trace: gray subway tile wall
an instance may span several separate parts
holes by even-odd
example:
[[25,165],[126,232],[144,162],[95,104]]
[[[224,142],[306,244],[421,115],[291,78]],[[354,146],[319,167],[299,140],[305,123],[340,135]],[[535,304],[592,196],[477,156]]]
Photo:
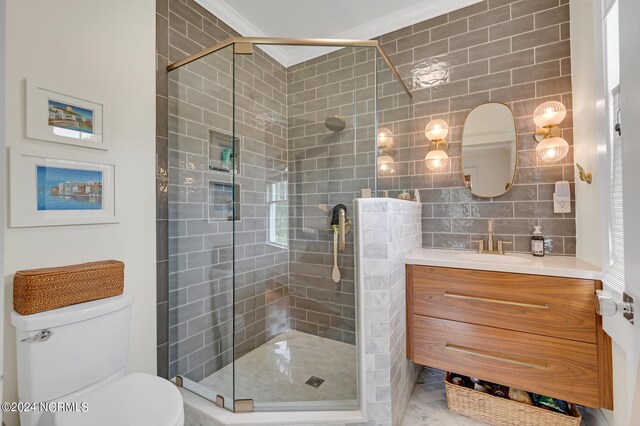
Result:
[[[166,378],[181,374],[197,382],[231,361],[235,342],[235,355],[240,356],[288,326],[286,279],[288,256],[284,248],[267,246],[264,236],[266,212],[266,181],[286,180],[286,122],[283,118],[285,113],[286,73],[283,67],[258,50],[253,56],[236,58],[237,134],[241,140],[241,155],[244,173],[236,178],[242,189],[242,220],[236,223],[236,301],[233,297],[232,263],[233,255],[232,223],[209,221],[209,181],[227,182],[231,178],[208,170],[208,147],[209,129],[232,133],[232,59],[229,51],[201,59],[168,75],[165,66],[237,33],[192,1],[158,0],[157,5],[157,134],[158,174],[157,178],[158,234],[158,328],[169,331],[158,335],[158,374]],[[234,330],[233,312],[234,304],[236,314]]]
[[[237,33],[191,0],[157,0],[157,150],[158,326],[170,330],[158,333],[158,375],[186,374],[197,381],[221,365],[222,346],[231,347],[230,336],[236,332],[238,355],[247,352],[284,326],[350,343],[355,337],[353,233],[348,237],[347,252],[338,256],[344,279],[336,286],[330,279],[332,237],[326,226],[328,213],[317,207],[345,203],[350,210],[360,189],[376,187],[372,167],[375,162],[375,109],[379,109],[379,126],[392,129],[395,142],[393,171],[381,171],[377,187],[395,197],[404,189],[419,189],[422,201],[422,245],[426,247],[475,248],[470,241],[484,236],[487,218],[495,219],[497,238],[514,242],[514,251],[528,252],[532,225],[541,224],[552,254],[575,255],[575,214],[553,214],[550,205],[555,180],[569,180],[574,195],[573,152],[559,165],[541,165],[535,156],[532,114],[536,106],[547,100],[561,100],[569,109],[562,135],[572,145],[572,132],[568,0],[487,1],[407,27],[378,38],[414,95],[413,103],[406,100],[390,72],[383,71],[372,49],[348,48],[285,69],[259,50],[252,57],[239,57],[236,69],[238,117],[236,131],[242,140],[242,220],[236,232],[236,329],[231,326],[232,255],[230,223],[208,223],[208,182],[213,174],[206,170],[208,127],[231,133],[231,64],[208,57],[174,73],[170,82],[165,66]],[[519,165],[513,189],[501,197],[483,199],[472,196],[463,186],[460,155],[463,124],[469,109],[489,100],[507,103],[515,112],[519,141]],[[265,239],[266,185],[288,180],[290,220],[289,249],[267,245]],[[451,125],[450,169],[443,173],[429,173],[422,162],[428,150],[423,127],[433,118],[444,118]],[[322,121],[333,114],[344,114],[348,126],[340,135],[327,131]],[[168,328],[170,318],[183,321]],[[216,355],[218,360],[207,359],[207,354]]]
[[[346,204],[348,216],[354,219],[354,201],[361,189],[375,187],[375,140],[376,48],[348,47],[288,68],[287,72],[288,88],[287,96],[289,135],[290,257],[289,281],[290,303],[290,325],[292,329],[348,343],[355,344],[355,305],[354,232],[347,234],[346,251],[337,255],[342,279],[337,284],[331,280],[333,233],[328,223],[335,204]],[[340,115],[345,120],[345,130],[334,133],[324,125],[326,118]]]
[[[575,214],[554,214],[552,206],[553,183],[561,179],[571,182],[571,194],[574,201],[574,183],[568,0],[521,0],[517,1],[484,1],[460,10],[381,36],[380,41],[414,95],[414,116],[397,122],[393,117],[382,114],[380,126],[394,130],[396,162],[393,176],[381,174],[379,187],[395,197],[403,190],[419,190],[423,204],[423,246],[462,249],[476,249],[473,239],[486,238],[487,219],[495,219],[497,239],[512,242],[514,251],[528,252],[533,225],[542,225],[549,254],[575,255]],[[513,188],[502,196],[487,199],[473,196],[464,187],[461,170],[461,143],[464,121],[471,108],[490,101],[506,103],[514,112],[518,137],[518,167]],[[542,164],[535,155],[533,112],[538,105],[547,100],[561,101],[568,109],[567,117],[561,125],[563,136],[571,146],[569,154],[560,164]],[[424,135],[424,128],[430,119],[443,118],[450,126],[449,168],[441,173],[432,173],[424,167],[423,159],[428,151],[428,142]]]
[[[229,47],[169,73],[169,176],[169,300],[174,301],[169,308],[169,323],[171,328],[187,324],[185,339],[170,341],[170,376],[179,374],[198,382],[224,366],[288,328],[287,249],[269,244],[266,238],[268,206],[266,196],[270,183],[287,182],[287,138],[285,96],[286,74],[282,66],[257,49],[253,55],[233,55],[233,47]],[[235,174],[209,170],[211,130],[228,134],[230,141],[233,128],[238,139],[239,171]],[[239,185],[240,217],[234,222],[216,216],[215,184],[232,186]],[[200,40],[205,36],[196,32]]]

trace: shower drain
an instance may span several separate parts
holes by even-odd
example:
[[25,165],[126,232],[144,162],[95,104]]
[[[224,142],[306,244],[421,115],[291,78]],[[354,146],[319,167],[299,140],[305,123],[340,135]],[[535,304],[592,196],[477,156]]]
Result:
[[316,377],[317,376],[312,376],[304,383],[311,386],[315,388],[317,388],[326,380]]

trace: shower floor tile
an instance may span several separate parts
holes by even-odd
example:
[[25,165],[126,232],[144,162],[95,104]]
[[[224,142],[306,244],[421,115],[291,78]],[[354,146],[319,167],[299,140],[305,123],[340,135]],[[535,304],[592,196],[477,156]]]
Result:
[[[236,399],[253,399],[254,403],[355,400],[357,396],[356,377],[356,346],[296,331],[291,330],[281,334],[245,355],[235,362],[236,373],[235,378]],[[201,384],[228,398],[232,396],[233,366],[231,364],[202,380]],[[312,377],[324,380],[317,388],[306,383]]]

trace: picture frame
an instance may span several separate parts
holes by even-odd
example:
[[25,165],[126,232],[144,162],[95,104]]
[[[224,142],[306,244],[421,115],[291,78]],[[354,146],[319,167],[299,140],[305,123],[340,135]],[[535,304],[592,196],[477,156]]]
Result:
[[103,134],[105,108],[104,103],[66,94],[61,91],[50,89],[33,80],[26,80],[26,134],[27,138],[102,150],[108,150],[108,144]]
[[104,157],[96,157],[90,158],[86,155],[70,154],[65,151],[36,149],[31,147],[11,146],[9,150],[10,206],[9,226],[14,228],[29,227],[117,223],[116,208],[116,163]]

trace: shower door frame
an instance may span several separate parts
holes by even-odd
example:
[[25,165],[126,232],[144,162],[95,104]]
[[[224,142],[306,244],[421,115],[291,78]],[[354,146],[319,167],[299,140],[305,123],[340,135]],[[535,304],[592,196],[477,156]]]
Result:
[[[251,409],[247,411],[235,407],[235,401],[231,401],[231,407],[212,390],[204,389],[200,392],[192,392],[187,389],[182,393],[186,403],[190,402],[197,406],[202,406],[197,397],[205,398],[220,408],[224,408],[229,416],[242,415],[245,420],[248,412],[258,415],[264,414],[269,421],[273,414],[279,420],[286,421],[282,416],[286,413],[287,421],[298,421],[309,420],[307,416],[319,416],[326,420],[331,419],[336,422],[362,422],[367,421],[366,405],[366,396],[362,394],[365,387],[364,369],[363,365],[365,354],[363,331],[364,319],[364,303],[362,291],[357,291],[355,303],[357,308],[356,313],[356,339],[357,369],[356,376],[358,393],[357,398],[358,409],[333,410],[329,411],[317,411],[322,405],[322,401],[316,401],[308,404],[303,402],[288,404],[298,409],[291,411],[277,411],[281,404],[261,403],[262,411],[253,412],[253,400],[251,400]],[[328,47],[344,48],[349,47],[363,47],[376,48],[379,58],[383,59],[410,99],[414,99],[412,94],[378,40],[329,39],[315,38],[294,38],[250,37],[232,36],[201,51],[168,65],[165,69],[169,72],[230,46],[233,46],[233,55],[252,55],[254,45],[278,45]],[[361,266],[359,262],[359,254],[362,249],[360,241],[354,241],[354,265],[356,284],[363,282]],[[378,111],[377,102],[379,90],[377,80],[375,84],[376,96],[376,110],[375,127],[378,127]],[[183,377],[179,375],[175,377],[176,385],[182,389]],[[376,182],[378,178],[378,168],[374,165]],[[353,216],[357,219],[358,215],[357,208]],[[218,417],[219,412],[214,411],[214,417]],[[376,64],[376,76],[379,71]],[[232,131],[235,137],[235,125]],[[227,421],[232,419],[224,415]],[[233,117],[231,123],[236,123]],[[376,147],[378,137],[376,132]]]
[[375,40],[330,39],[314,38],[284,38],[262,37],[242,37],[234,36],[174,63],[167,66],[167,71],[171,71],[226,47],[230,45],[234,45],[234,54],[249,54],[253,53],[253,45],[280,45],[303,46],[334,47],[342,48],[345,47],[375,47],[382,58],[389,67],[407,94],[412,98],[413,96],[395,67],[386,53],[382,48],[379,41]]

